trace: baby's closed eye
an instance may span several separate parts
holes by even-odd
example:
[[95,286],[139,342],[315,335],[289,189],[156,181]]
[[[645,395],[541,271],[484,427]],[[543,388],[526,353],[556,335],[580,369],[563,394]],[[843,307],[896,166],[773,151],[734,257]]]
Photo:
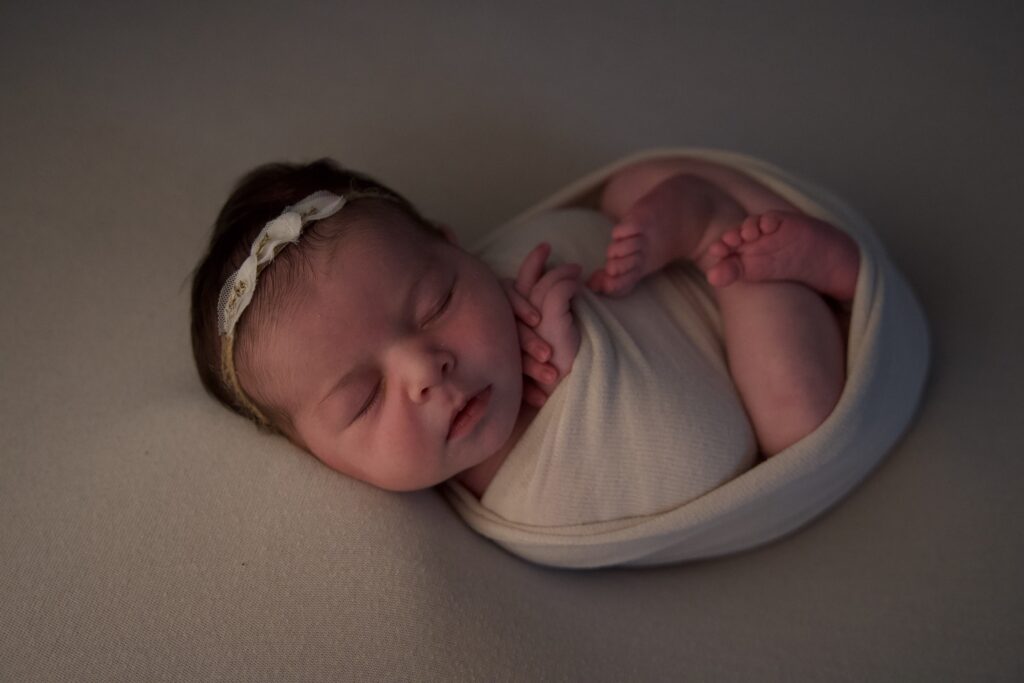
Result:
[[378,381],[375,385],[368,398],[355,416],[355,420],[358,420],[368,413],[379,402],[379,398],[382,394],[382,381]]
[[448,309],[454,295],[455,289],[455,283],[453,282],[440,302],[440,303],[435,306],[434,312],[430,314],[425,322],[425,324],[433,321],[442,316],[444,312]]

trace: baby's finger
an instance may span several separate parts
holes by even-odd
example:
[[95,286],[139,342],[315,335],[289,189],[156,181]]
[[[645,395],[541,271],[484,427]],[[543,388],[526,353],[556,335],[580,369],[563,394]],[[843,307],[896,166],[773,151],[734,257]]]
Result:
[[549,291],[542,308],[542,315],[551,320],[556,320],[570,311],[572,298],[577,294],[580,288],[581,284],[578,280],[561,280],[554,285]]
[[518,319],[523,321],[532,326],[538,325],[541,319],[541,315],[538,309],[522,294],[517,290],[514,282],[510,279],[503,279],[502,284],[512,305],[514,313]]
[[550,245],[546,243],[540,243],[526,256],[518,271],[515,281],[515,287],[524,296],[529,294],[543,273],[544,266],[550,253]]
[[519,335],[520,346],[523,351],[542,363],[550,359],[552,352],[550,345],[546,342],[530,327],[523,325],[518,325],[517,328]]
[[549,271],[539,280],[530,293],[530,301],[536,305],[545,300],[551,288],[560,281],[565,280],[574,280],[578,278],[583,268],[578,264],[563,264]]
[[538,386],[531,382],[524,382],[523,393],[523,401],[533,407],[539,409],[545,404],[548,397]]
[[532,379],[542,386],[555,384],[558,379],[558,372],[556,368],[550,364],[540,363],[527,354],[523,354],[523,374]]

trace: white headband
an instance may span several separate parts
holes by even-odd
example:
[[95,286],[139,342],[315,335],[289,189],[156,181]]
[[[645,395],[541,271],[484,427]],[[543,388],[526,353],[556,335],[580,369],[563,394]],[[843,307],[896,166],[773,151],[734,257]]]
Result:
[[231,335],[240,317],[252,299],[259,271],[271,261],[284,246],[297,241],[305,225],[310,222],[330,217],[344,206],[346,199],[326,191],[318,191],[284,210],[282,214],[265,225],[252,244],[249,255],[236,272],[228,277],[221,290],[218,302],[218,329],[222,336]]
[[347,203],[357,198],[372,197],[395,201],[394,197],[376,191],[352,192],[343,197],[327,191],[317,191],[299,202],[284,209],[281,215],[266,224],[255,239],[249,255],[236,272],[228,277],[221,290],[218,301],[218,330],[222,339],[221,352],[222,374],[225,382],[235,395],[237,400],[257,421],[268,427],[270,423],[244,392],[238,381],[234,365],[233,351],[235,327],[252,298],[256,286],[258,274],[272,261],[281,249],[291,243],[297,242],[306,224],[332,216]]

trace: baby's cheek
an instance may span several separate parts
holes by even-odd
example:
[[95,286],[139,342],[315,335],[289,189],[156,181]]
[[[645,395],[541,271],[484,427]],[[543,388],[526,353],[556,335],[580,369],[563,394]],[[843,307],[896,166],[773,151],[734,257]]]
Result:
[[503,364],[513,361],[519,362],[520,352],[516,318],[510,303],[502,290],[498,294],[487,308],[487,318],[483,323],[486,327],[490,344],[495,350],[500,350]]
[[415,425],[406,420],[393,419],[374,426],[371,442],[362,452],[366,460],[365,469],[372,474],[375,484],[389,490],[403,491],[420,489],[433,485],[437,466],[436,458],[431,456],[428,436],[417,429]]
[[521,371],[521,359],[516,320],[511,303],[498,279],[484,263],[475,261],[466,280],[467,290],[470,294],[466,312],[472,328],[469,337],[485,357],[481,359],[492,369],[506,369],[517,378]]

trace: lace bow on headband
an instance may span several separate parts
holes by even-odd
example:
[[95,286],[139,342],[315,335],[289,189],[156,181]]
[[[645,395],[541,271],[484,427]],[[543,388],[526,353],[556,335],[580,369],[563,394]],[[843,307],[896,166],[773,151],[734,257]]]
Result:
[[318,191],[284,210],[280,216],[267,223],[254,241],[249,255],[236,272],[229,276],[222,288],[218,302],[218,328],[221,336],[229,336],[252,298],[259,271],[274,258],[284,246],[297,241],[305,225],[310,222],[327,218],[342,208],[346,202],[345,198],[326,191]]

